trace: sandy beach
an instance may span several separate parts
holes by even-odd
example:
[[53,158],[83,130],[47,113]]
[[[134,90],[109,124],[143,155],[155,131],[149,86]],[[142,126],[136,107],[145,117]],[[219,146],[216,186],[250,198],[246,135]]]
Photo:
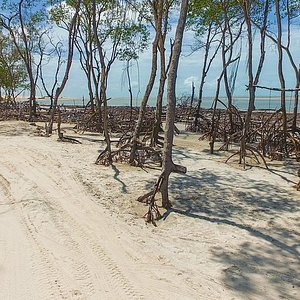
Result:
[[263,165],[254,165],[244,171],[233,160],[228,164],[223,163],[229,153],[208,154],[208,142],[198,140],[199,135],[183,133],[175,138],[174,161],[188,167],[187,175],[172,175],[170,188],[173,207],[156,226],[145,224],[143,217],[148,208],[136,201],[137,197],[150,190],[161,170],[136,168],[116,163],[112,168],[93,164],[104,139],[97,134],[87,133],[79,135],[72,130],[72,126],[64,125],[65,135],[78,138],[83,144],[58,143],[56,134],[48,138],[36,135],[37,127],[25,122],[7,121],[0,123],[0,299],[207,299],[300,299],[300,194],[294,187],[299,179],[296,175],[300,164],[293,161],[269,162],[270,170],[266,170]]

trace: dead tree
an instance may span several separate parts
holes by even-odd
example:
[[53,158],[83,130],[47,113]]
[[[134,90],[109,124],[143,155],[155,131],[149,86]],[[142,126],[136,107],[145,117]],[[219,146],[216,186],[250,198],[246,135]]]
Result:
[[[136,165],[136,159],[138,155],[138,148],[144,147],[143,146],[140,140],[141,129],[146,108],[147,103],[154,84],[157,73],[158,61],[158,50],[160,54],[160,80],[159,89],[157,97],[156,112],[155,123],[154,121],[151,137],[151,146],[161,145],[158,134],[159,135],[161,128],[162,102],[168,68],[165,55],[165,41],[169,24],[168,22],[170,9],[174,1],[166,0],[157,0],[155,1],[148,1],[153,15],[153,20],[146,16],[147,19],[155,30],[155,37],[152,46],[152,66],[148,84],[140,106],[139,116],[131,140],[131,149],[129,163],[132,165]],[[171,44],[171,51],[172,49],[172,42]]]
[[168,76],[167,99],[167,108],[166,123],[165,138],[163,154],[162,172],[157,181],[152,192],[139,198],[139,202],[148,199],[149,205],[149,209],[147,215],[147,222],[151,222],[155,224],[155,219],[160,216],[155,201],[155,195],[159,190],[162,195],[162,206],[167,209],[171,208],[172,205],[169,199],[168,188],[169,177],[172,172],[182,173],[186,173],[186,169],[185,167],[174,164],[172,160],[172,153],[174,133],[175,110],[176,106],[176,100],[175,93],[176,81],[178,66],[182,44],[183,34],[185,26],[188,7],[188,0],[182,0],[181,7],[176,32],[173,51]]
[[[213,154],[214,150],[214,144],[215,140],[214,137],[216,136],[214,132],[217,128],[216,123],[218,123],[217,108],[217,104],[220,103],[226,108],[230,108],[232,105],[230,101],[227,107],[223,102],[221,102],[219,98],[221,85],[221,82],[228,67],[240,59],[239,55],[234,58],[232,57],[233,55],[233,50],[231,49],[229,57],[226,60],[225,54],[226,54],[225,39],[226,31],[222,29],[222,38],[221,36],[222,44],[222,52],[223,68],[219,77],[217,80],[217,86],[213,103],[213,112],[212,119],[211,128],[208,134],[209,135],[210,149],[211,154]],[[242,25],[240,25],[238,33],[234,40],[233,38],[233,43],[227,49],[231,48],[235,44],[239,37],[240,37]],[[233,129],[233,125],[232,114],[231,110],[228,110],[230,119],[230,131],[231,133]]]

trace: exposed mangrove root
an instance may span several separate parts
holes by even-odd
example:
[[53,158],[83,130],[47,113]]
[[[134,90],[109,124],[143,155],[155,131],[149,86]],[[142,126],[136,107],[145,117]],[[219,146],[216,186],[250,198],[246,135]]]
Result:
[[[144,167],[145,165],[153,163],[161,166],[162,158],[161,149],[155,149],[151,147],[140,141],[138,141],[135,158],[131,165],[139,167]],[[109,156],[107,148],[101,152],[96,160],[96,164],[109,165],[113,162],[129,163],[130,159],[130,156],[132,145],[131,143],[127,143],[112,151]],[[118,144],[122,144],[119,141]]]
[[155,198],[156,195],[160,188],[162,182],[164,178],[164,173],[162,173],[155,184],[152,191],[138,198],[137,201],[142,202],[148,205],[148,210],[144,217],[147,223],[151,223],[155,226],[157,226],[156,221],[160,219],[161,217]]
[[[265,159],[261,153],[256,149],[253,147],[249,145],[246,145],[245,147],[245,151],[243,154],[243,166],[245,170],[246,164],[246,158],[252,158],[250,157],[252,156],[248,155],[247,150],[252,154],[254,158],[257,163],[257,164],[261,164],[258,158],[258,155],[262,160],[267,170],[268,168],[268,166]],[[239,155],[240,157],[241,153],[241,149],[239,149],[239,150],[235,152],[226,159],[225,162],[226,164],[230,160],[235,156]]]
[[146,194],[139,197],[137,201],[144,203],[148,206],[148,212],[144,215],[147,223],[152,223],[156,227],[156,223],[155,221],[160,219],[161,217],[155,198],[157,192],[162,192],[162,207],[169,210],[172,206],[171,202],[167,199],[167,200],[163,198],[166,197],[166,185],[168,181],[168,177],[172,172],[181,174],[185,174],[187,172],[187,168],[183,166],[175,164],[171,161],[167,168],[168,169],[164,169],[156,182],[153,187],[152,191]]
[[76,139],[68,137],[64,137],[62,132],[61,131],[61,113],[59,108],[58,111],[58,122],[57,127],[58,137],[58,141],[63,142],[67,142],[77,144],[82,144],[81,142]]
[[107,146],[102,152],[101,151],[95,162],[95,164],[100,165],[108,166],[112,164],[113,160],[112,159],[112,153],[109,153],[108,148]]

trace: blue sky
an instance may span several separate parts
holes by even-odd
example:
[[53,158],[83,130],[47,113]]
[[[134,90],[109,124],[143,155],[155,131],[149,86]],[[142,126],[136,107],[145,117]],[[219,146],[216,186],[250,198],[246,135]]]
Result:
[[[177,96],[190,93],[192,80],[195,82],[197,96],[203,58],[203,53],[200,51],[191,54],[191,46],[194,40],[192,31],[186,31],[184,36],[183,47],[179,68],[177,82]],[[131,71],[133,93],[135,97],[142,97],[148,80],[151,68],[151,45],[149,45],[149,49],[140,55],[137,69],[137,64],[133,64]],[[74,55],[70,78],[62,95],[68,97],[80,98],[87,97],[86,79],[80,65],[78,55]],[[266,50],[266,59],[259,85],[279,87],[279,82],[277,72],[277,52],[276,47],[271,41],[267,39]],[[108,88],[108,96],[113,98],[128,97],[127,81],[124,73],[125,67],[123,62],[116,61],[110,73]],[[244,37],[240,67],[236,83],[234,95],[239,96],[248,95],[245,86],[248,82],[247,67],[247,52],[246,37]],[[219,55],[212,66],[207,78],[204,90],[204,96],[213,96],[215,92],[216,81],[221,71],[221,60]],[[300,26],[296,25],[292,27],[292,40],[291,49],[297,63],[300,62]],[[286,79],[286,86],[293,89],[295,82],[294,73],[286,56],[284,62],[284,71]],[[260,53],[259,48],[259,34],[257,33],[254,40],[254,68],[256,68]],[[50,77],[54,70],[54,63],[47,66],[47,77]],[[159,80],[159,71],[152,95],[155,98]],[[60,30],[56,30],[55,34],[62,37],[66,35]],[[269,95],[269,92],[263,91],[258,91],[258,95]],[[175,26],[170,32],[169,37],[174,36]],[[272,96],[278,96],[274,92]],[[224,96],[224,91],[222,88],[222,93]]]

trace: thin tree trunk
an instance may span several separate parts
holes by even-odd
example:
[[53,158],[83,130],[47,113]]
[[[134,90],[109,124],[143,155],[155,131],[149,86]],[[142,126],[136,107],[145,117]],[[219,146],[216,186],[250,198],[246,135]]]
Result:
[[[155,116],[155,121],[152,132],[151,145],[154,146],[163,144],[159,140],[159,133],[161,130],[162,105],[164,92],[168,69],[169,68],[170,60],[167,67],[166,65],[165,42],[168,29],[170,2],[166,1],[160,0],[157,7],[156,12],[156,16],[155,20],[156,24],[156,29],[159,33],[158,40],[158,47],[160,55],[160,79],[159,88],[157,96]],[[170,56],[171,58],[173,45],[171,41],[171,52]],[[163,7],[165,3],[165,8]]]
[[53,106],[52,108],[50,120],[48,128],[49,134],[51,134],[53,129],[54,118],[58,102],[58,99],[62,92],[69,78],[69,75],[72,63],[74,50],[74,46],[76,35],[76,31],[77,27],[76,25],[78,17],[81,0],[78,0],[78,2],[76,6],[76,10],[72,18],[69,30],[68,43],[68,54],[66,67],[63,79],[60,87],[57,88],[55,93]]
[[250,7],[249,0],[243,0],[243,8],[244,16],[247,28],[248,50],[248,76],[249,84],[248,82],[249,97],[249,101],[247,113],[246,118],[244,125],[243,132],[241,140],[240,152],[240,156],[239,163],[245,162],[247,137],[250,127],[252,113],[254,109],[255,97],[255,93],[253,73],[253,51],[252,30],[250,16]]
[[294,133],[296,132],[297,126],[297,118],[298,112],[299,94],[299,89],[298,91],[300,84],[300,65],[299,67],[297,76],[298,80],[297,80],[295,88],[296,88],[294,95],[294,101],[293,114],[292,131]]
[[212,119],[211,130],[209,136],[210,154],[212,154],[214,153],[214,149],[215,137],[216,136],[215,132],[216,128],[216,115],[217,105],[219,97],[221,81],[224,74],[224,69],[223,69],[218,79],[217,80],[217,85],[214,102],[213,103],[213,110]]
[[283,73],[283,60],[282,39],[282,28],[281,19],[280,8],[280,4],[279,0],[275,0],[275,6],[277,25],[278,36],[277,37],[278,62],[278,74],[281,86],[282,91],[281,92],[281,107],[282,111],[283,131],[284,140],[283,143],[283,149],[286,155],[287,153],[286,145],[287,131],[287,122],[286,107],[285,86],[285,81]]
[[94,110],[94,97],[92,88],[91,79],[90,71],[89,70],[89,74],[87,78],[88,84],[89,101],[91,104],[91,108],[93,112]]
[[146,111],[146,106],[152,90],[156,76],[157,70],[157,59],[158,37],[158,32],[156,32],[156,34],[152,47],[152,65],[151,72],[149,80],[140,108],[139,112],[139,116],[136,124],[132,139],[132,143],[129,161],[130,164],[133,164],[135,160],[136,156],[137,145],[140,133],[142,126],[143,119]]
[[126,65],[126,71],[128,83],[128,88],[130,100],[130,122],[132,121],[133,105],[133,96],[132,92],[131,79],[129,70],[130,64],[130,60],[127,60]]
[[256,85],[258,84],[262,69],[264,64],[265,58],[265,41],[266,33],[268,18],[269,4],[269,0],[266,0],[265,4],[263,20],[263,24],[261,28],[260,29],[261,42],[260,43],[260,50],[261,56],[260,54],[260,59],[256,73],[254,81],[254,85]]
[[155,121],[153,128],[152,137],[152,146],[159,144],[158,136],[161,129],[161,124],[162,108],[163,96],[165,87],[166,77],[165,51],[164,46],[162,43],[160,46],[160,60],[161,58],[160,71],[161,75],[160,76],[160,83],[157,98],[156,104]]
[[99,132],[101,132],[102,120],[102,111],[101,107],[102,105],[102,101],[99,94],[99,74],[98,77],[95,73],[95,71],[93,67],[92,70],[92,76],[95,90],[94,91],[95,98],[95,102],[98,114],[98,128]]
[[[229,51],[229,56],[228,60],[231,60],[233,53],[233,45],[234,47],[233,40],[230,25],[228,20],[227,11],[227,4],[223,6],[224,14],[224,33],[222,36],[222,51],[221,53],[224,72],[223,76],[224,82],[225,91],[227,96],[228,106],[229,108],[232,104],[232,94],[229,86],[228,77],[228,67],[226,55],[227,51]],[[231,110],[229,110],[230,130],[230,134],[232,134],[234,130],[233,127],[233,118]],[[227,40],[226,32],[230,33],[229,34],[230,40],[230,46],[226,45],[226,38]]]
[[162,206],[167,209],[171,207],[171,203],[169,199],[168,190],[168,183],[171,172],[181,171],[186,172],[186,168],[181,169],[173,163],[172,158],[172,153],[174,133],[175,112],[176,104],[176,100],[175,91],[177,75],[178,67],[182,44],[183,34],[185,26],[186,19],[188,7],[188,0],[182,0],[179,19],[178,24],[176,30],[175,40],[173,50],[168,76],[167,99],[167,110],[166,119],[165,140],[163,152],[162,174],[163,178],[160,188],[160,192],[162,193]]
[[112,157],[111,152],[112,154],[110,136],[109,137],[108,111],[107,99],[106,90],[106,86],[107,76],[106,71],[104,65],[104,57],[102,54],[100,58],[101,60],[102,67],[101,76],[101,97],[103,104],[103,125],[104,135],[106,143],[107,159],[107,161],[110,165],[112,162]]
[[195,86],[193,81],[192,84],[192,89],[191,100],[190,107],[192,110],[194,100],[195,90]]
[[213,23],[211,23],[208,28],[208,33],[205,46],[205,52],[203,65],[200,84],[199,87],[199,97],[197,106],[196,111],[194,123],[194,130],[197,131],[198,121],[200,114],[200,110],[203,99],[203,90],[207,74],[210,68],[212,63],[216,56],[221,46],[222,42],[222,40],[220,40],[212,56],[208,62],[209,53],[211,46],[211,44],[213,40],[216,35],[216,31],[211,38],[212,24]]
[[30,114],[29,119],[31,122],[36,115],[36,88],[35,83],[33,77],[30,76],[30,101],[29,99],[30,107]]

